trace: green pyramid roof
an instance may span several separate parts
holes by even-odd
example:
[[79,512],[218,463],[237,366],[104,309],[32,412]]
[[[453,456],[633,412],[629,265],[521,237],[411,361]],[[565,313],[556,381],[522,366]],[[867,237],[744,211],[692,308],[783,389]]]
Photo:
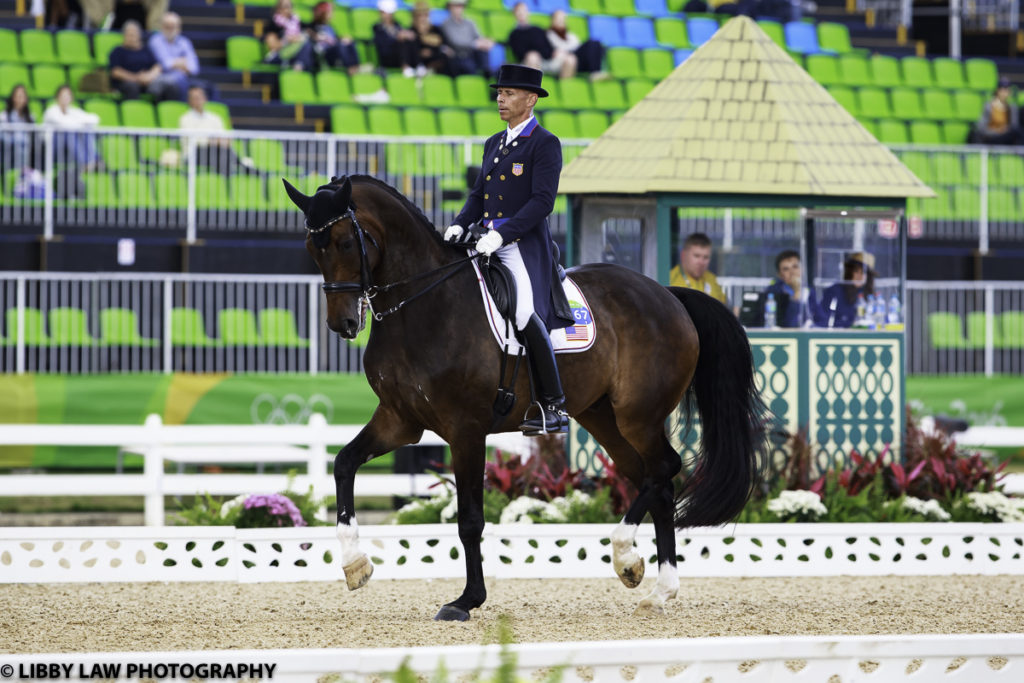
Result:
[[747,16],[734,18],[562,170],[559,192],[565,194],[670,192],[889,198],[934,197],[934,193],[853,118],[837,101]]

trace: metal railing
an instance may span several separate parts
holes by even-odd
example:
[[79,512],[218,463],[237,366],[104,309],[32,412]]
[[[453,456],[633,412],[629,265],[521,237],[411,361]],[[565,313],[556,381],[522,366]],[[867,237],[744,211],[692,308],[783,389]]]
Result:
[[[279,180],[286,177],[307,193],[336,175],[366,173],[389,182],[413,201],[437,225],[447,224],[459,210],[482,152],[479,138],[349,136],[265,131],[227,131],[215,134],[126,128],[66,131],[44,126],[9,125],[0,127],[0,223],[49,238],[95,227],[181,238],[190,243],[206,235],[243,231],[284,232],[299,228],[302,219],[285,194]],[[939,199],[911,202],[907,213],[921,218],[921,236],[935,239],[976,241],[983,254],[993,239],[1024,239],[1024,221],[1018,189],[1024,186],[1024,161],[1016,149],[991,147],[927,147],[903,145],[892,147],[911,169],[938,192]],[[687,209],[681,217],[683,232],[701,230],[739,246],[746,238],[789,240],[803,229],[795,210],[763,209]],[[585,139],[563,141],[563,157],[567,163],[589,143]],[[565,233],[564,199],[557,201],[552,228],[556,236]]]
[[[325,304],[318,276],[271,276],[136,274],[0,273],[0,302],[4,312],[0,327],[0,372],[79,373],[124,372],[361,372],[362,344],[343,341],[324,326]],[[1024,369],[1024,282],[910,282],[903,308],[907,339],[908,370],[914,374],[1021,373]],[[763,291],[768,278],[724,278],[719,279],[731,304],[737,305],[744,291]],[[876,291],[886,297],[899,290],[896,278],[876,280]],[[828,282],[820,281],[819,292]]]

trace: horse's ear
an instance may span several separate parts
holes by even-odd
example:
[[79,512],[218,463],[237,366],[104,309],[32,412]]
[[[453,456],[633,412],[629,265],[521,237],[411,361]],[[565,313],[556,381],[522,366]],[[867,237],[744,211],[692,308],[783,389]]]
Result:
[[334,191],[333,199],[336,209],[340,212],[344,213],[349,209],[352,191],[351,178],[345,177],[343,183]]
[[285,179],[282,179],[284,186],[289,197],[304,214],[308,214],[312,198],[303,194]]

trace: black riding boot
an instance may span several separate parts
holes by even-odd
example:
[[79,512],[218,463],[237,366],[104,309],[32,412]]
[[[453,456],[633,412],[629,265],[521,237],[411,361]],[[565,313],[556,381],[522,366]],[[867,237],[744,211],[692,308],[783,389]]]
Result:
[[537,315],[533,314],[522,333],[526,340],[530,363],[536,383],[537,397],[541,407],[541,413],[524,421],[519,427],[526,435],[539,435],[545,433],[568,432],[568,416],[564,409],[565,400],[555,359],[548,332],[546,327]]

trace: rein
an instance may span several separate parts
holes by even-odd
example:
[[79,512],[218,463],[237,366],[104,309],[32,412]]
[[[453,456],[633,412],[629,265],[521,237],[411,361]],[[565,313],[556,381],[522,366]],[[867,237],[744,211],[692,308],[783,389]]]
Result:
[[[317,228],[306,227],[307,231],[314,234],[328,229],[336,223],[347,218],[351,220],[354,234],[360,250],[360,282],[349,281],[345,282],[335,281],[321,283],[324,293],[360,292],[375,321],[381,321],[386,317],[399,311],[403,306],[428,292],[457,273],[465,265],[483,255],[478,253],[392,283],[378,286],[373,284],[366,246],[366,238],[380,252],[380,246],[371,234],[365,231],[358,223],[354,210],[350,207],[343,215]],[[379,312],[374,310],[372,299],[380,294],[444,271],[448,269],[452,270],[389,309]]]

